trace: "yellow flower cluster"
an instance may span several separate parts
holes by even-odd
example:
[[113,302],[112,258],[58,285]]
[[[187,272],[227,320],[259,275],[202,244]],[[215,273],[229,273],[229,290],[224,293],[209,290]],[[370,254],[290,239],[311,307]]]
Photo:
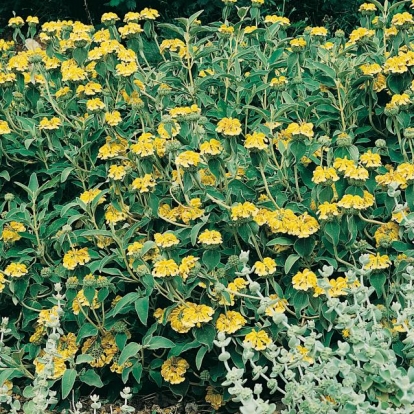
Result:
[[169,248],[175,246],[179,244],[179,239],[172,233],[166,233],[160,234],[162,233],[156,233],[154,236],[155,243],[156,243],[158,247],[167,248]]
[[174,308],[171,312],[168,319],[170,323],[173,330],[179,333],[186,333],[190,331],[193,327],[199,328],[205,323],[211,321],[214,313],[214,309],[206,305],[202,304],[198,304],[187,302]]
[[3,273],[8,276],[15,277],[19,278],[27,274],[28,272],[27,266],[25,264],[21,263],[12,262],[4,269]]
[[257,261],[254,266],[254,272],[259,276],[268,276],[273,274],[276,270],[276,264],[275,260],[269,257],[265,257],[262,261]]
[[199,236],[198,238],[198,242],[208,246],[216,246],[222,243],[223,242],[221,234],[218,231],[214,230],[204,230]]
[[1,236],[1,240],[2,240],[6,243],[13,243],[21,239],[22,236],[18,233],[25,232],[26,228],[22,223],[14,221],[12,221],[4,225],[4,227]]
[[66,269],[70,270],[74,270],[78,265],[83,265],[87,263],[91,260],[87,247],[79,249],[73,248],[67,252],[64,256],[63,261],[63,265]]
[[228,136],[237,136],[241,134],[242,133],[241,124],[239,120],[234,118],[222,118],[218,123],[216,128],[216,132],[222,133],[223,135]]
[[189,366],[188,362],[184,359],[180,357],[171,357],[162,364],[161,369],[161,374],[164,380],[172,384],[179,384],[185,381],[185,374]]
[[283,233],[288,234],[302,238],[306,238],[317,232],[320,228],[318,221],[307,213],[302,214],[298,216],[290,209],[280,209],[273,211],[266,209],[260,209],[257,213],[254,219],[260,226],[267,225],[272,233]]
[[253,329],[250,333],[246,335],[243,342],[246,343],[250,343],[253,349],[260,351],[264,350],[270,345],[272,341],[268,334],[263,330],[259,330],[257,331]]
[[374,237],[377,247],[382,247],[386,248],[390,247],[393,241],[399,240],[399,225],[394,222],[390,222],[380,226],[375,232]]
[[229,334],[235,333],[243,327],[247,322],[245,318],[237,311],[228,311],[224,314],[220,314],[216,322],[216,327],[219,332],[223,332]]

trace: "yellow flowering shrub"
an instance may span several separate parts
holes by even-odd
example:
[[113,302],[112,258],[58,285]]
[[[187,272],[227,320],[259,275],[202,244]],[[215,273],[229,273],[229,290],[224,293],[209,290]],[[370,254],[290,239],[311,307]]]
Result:
[[[4,200],[0,201],[0,287],[2,316],[9,317],[5,342],[1,336],[1,380],[10,380],[30,399],[34,379],[53,380],[65,399],[73,390],[80,395],[88,386],[110,389],[112,383],[129,382],[136,393],[167,386],[178,398],[193,393],[218,410],[234,397],[240,405],[254,403],[241,398],[242,376],[252,376],[257,396],[263,383],[270,396],[277,391],[291,412],[413,412],[414,396],[404,386],[412,380],[413,341],[414,207],[414,56],[413,11],[407,1],[393,6],[375,1],[360,4],[360,25],[348,34],[321,26],[299,29],[285,16],[267,13],[265,1],[254,0],[234,13],[236,0],[225,0],[222,21],[204,26],[201,12],[172,24],[157,23],[158,11],[149,8],[121,16],[105,12],[100,29],[74,21],[38,22],[37,17],[10,19],[14,40],[0,40],[0,183]],[[39,44],[31,50],[18,43],[25,23]],[[156,59],[150,62],[144,52],[144,41],[156,51]],[[380,401],[378,411],[365,405]],[[320,370],[325,378],[314,379]],[[50,337],[56,345],[51,352]]]

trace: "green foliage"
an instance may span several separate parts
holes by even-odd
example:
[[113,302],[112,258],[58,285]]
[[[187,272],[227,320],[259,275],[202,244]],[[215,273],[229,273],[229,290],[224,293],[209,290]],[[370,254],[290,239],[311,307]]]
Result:
[[[179,397],[189,395],[207,400],[216,411],[232,399],[243,413],[275,412],[272,394],[281,394],[285,412],[412,413],[414,275],[414,179],[412,51],[414,20],[404,2],[362,5],[359,25],[348,37],[321,27],[309,27],[295,38],[288,18],[270,14],[259,1],[244,7],[224,3],[221,20],[205,25],[201,11],[173,23],[157,23],[158,12],[150,8],[121,17],[109,12],[102,16],[102,30],[77,22],[51,22],[38,30],[37,22],[12,18],[13,40],[0,42],[0,187],[4,196],[0,204],[0,314],[4,315],[0,329],[0,401],[9,411],[21,409],[16,394],[24,395],[23,412],[37,413],[68,408],[68,397],[80,398],[98,388],[110,398],[121,394],[126,406],[131,395],[160,387]],[[100,409],[99,397],[93,396],[92,409]]]

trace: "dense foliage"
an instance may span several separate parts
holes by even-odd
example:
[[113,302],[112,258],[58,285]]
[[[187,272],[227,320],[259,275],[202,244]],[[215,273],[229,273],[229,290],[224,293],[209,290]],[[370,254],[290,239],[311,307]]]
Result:
[[[289,18],[261,12],[263,0],[254,0],[249,7],[238,7],[230,0],[224,2],[222,21],[203,26],[201,12],[172,23],[154,23],[160,14],[152,8],[126,14],[122,20],[113,12],[102,15],[102,30],[78,21],[49,21],[40,26],[36,16],[10,18],[14,40],[0,40],[0,183],[4,199],[0,205],[0,313],[3,318],[0,330],[0,401],[9,412],[17,412],[22,404],[16,395],[24,395],[24,413],[42,413],[56,406],[58,410],[93,390],[114,398],[125,385],[123,413],[133,410],[126,404],[131,395],[167,386],[176,396],[192,395],[204,399],[216,410],[238,408],[241,413],[274,413],[273,395],[281,397],[287,413],[405,413],[413,411],[414,253],[414,158],[412,113],[414,90],[413,18],[407,1],[382,5],[374,0],[359,7],[360,23],[347,37],[342,29],[332,33],[322,26],[310,27],[292,38]],[[156,57],[149,63],[143,42],[149,45]],[[81,413],[83,408],[72,403],[71,412]],[[92,408],[100,408],[96,396]]]

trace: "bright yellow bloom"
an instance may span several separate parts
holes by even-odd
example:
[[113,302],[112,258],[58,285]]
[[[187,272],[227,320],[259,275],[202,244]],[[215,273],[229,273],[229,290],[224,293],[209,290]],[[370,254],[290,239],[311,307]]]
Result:
[[166,233],[160,234],[162,233],[156,233],[154,236],[155,243],[156,243],[158,247],[167,248],[169,248],[178,245],[180,241],[179,240],[173,233]]
[[57,130],[61,126],[61,122],[59,118],[55,117],[51,118],[50,120],[45,117],[40,121],[39,128],[39,129],[44,130]]
[[20,263],[12,262],[3,271],[5,275],[13,277],[20,277],[25,275],[29,272],[25,264]]
[[193,151],[184,151],[177,156],[175,161],[177,166],[179,167],[180,166],[184,168],[190,168],[197,167],[201,160],[200,154]]
[[107,12],[109,13],[104,13],[101,17],[101,23],[109,23],[114,24],[114,22],[120,20],[120,19],[117,14],[116,14],[112,12]]
[[223,135],[230,136],[237,136],[241,134],[242,133],[241,124],[239,120],[234,118],[222,118],[218,123],[216,128],[216,132],[222,133]]
[[234,333],[242,328],[246,324],[246,320],[239,312],[235,311],[228,311],[224,314],[220,314],[220,315],[216,322],[216,327],[219,332],[223,332],[229,334]]
[[119,111],[114,111],[112,112],[106,112],[105,115],[105,122],[111,126],[114,126],[112,127],[119,125],[122,121],[121,115]]
[[111,165],[109,169],[108,176],[108,178],[110,178],[116,181],[122,180],[125,176],[126,174],[126,170],[124,166],[120,165]]
[[226,25],[228,24],[223,24],[219,27],[218,32],[222,33],[220,34],[228,35],[232,35],[234,32],[234,27],[230,26]]
[[265,257],[264,259],[263,257],[263,261],[257,261],[254,266],[254,272],[259,276],[267,276],[272,274],[275,273],[276,269],[276,264],[275,260],[269,257]]
[[217,245],[222,243],[223,242],[221,234],[218,231],[214,230],[205,230],[199,235],[198,239],[198,243],[201,243],[207,245]]
[[89,100],[86,102],[86,105],[88,112],[96,112],[105,109],[105,104],[98,98],[94,98]]
[[204,142],[200,145],[200,154],[203,155],[207,155],[214,156],[219,155],[223,152],[223,147],[219,141],[215,139],[211,139],[211,140]]
[[310,31],[310,36],[321,37],[326,37],[328,33],[328,30],[324,27],[312,27]]
[[319,215],[319,219],[322,220],[329,220],[333,218],[334,216],[338,216],[339,214],[338,207],[336,203],[330,203],[326,201],[323,204],[319,205],[317,213]]
[[252,220],[258,212],[259,210],[255,205],[249,202],[245,202],[242,204],[239,203],[231,208],[231,216],[232,220],[236,221],[239,220]]
[[96,309],[100,307],[100,305],[98,301],[98,294],[96,291],[94,297],[91,304],[84,294],[84,290],[82,288],[77,294],[72,304],[72,310],[75,315],[78,315],[81,307],[85,307],[89,308]]
[[87,263],[91,260],[87,247],[79,249],[73,248],[67,252],[64,256],[63,261],[63,267],[64,267],[69,270],[74,270],[76,266],[81,265],[83,265]]
[[190,367],[186,360],[180,357],[171,357],[164,362],[161,367],[161,374],[165,381],[174,384],[179,384],[185,381],[185,376],[186,370]]
[[282,28],[286,28],[290,26],[290,21],[288,18],[280,16],[274,15],[267,15],[264,20],[264,23],[271,24],[279,24]]
[[155,180],[151,174],[145,174],[145,176],[141,178],[137,178],[132,182],[131,187],[136,190],[137,190],[141,193],[145,193],[150,192],[151,189],[156,186],[156,182]]
[[275,302],[274,303],[269,305],[266,309],[265,312],[266,315],[271,317],[275,313],[284,313],[288,304],[287,300],[279,298],[276,294],[272,294],[268,296],[270,297],[268,298]]
[[364,269],[371,270],[379,270],[388,268],[391,264],[391,262],[388,255],[380,255],[380,253],[375,254],[377,255],[372,254],[368,254],[369,263],[368,261],[368,263],[364,265]]
[[141,10],[140,15],[141,19],[154,20],[161,15],[159,13],[156,9],[150,8],[143,8],[145,9]]
[[223,395],[215,391],[214,387],[212,386],[208,386],[206,390],[207,390],[207,393],[205,397],[205,401],[209,403],[211,403],[210,404],[214,410],[218,410],[220,407],[224,405]]
[[190,274],[191,270],[195,268],[196,265],[199,260],[199,258],[190,255],[183,258],[181,263],[179,266],[179,272],[184,281],[185,280],[186,280]]
[[375,232],[374,237],[376,241],[376,247],[383,247],[385,248],[390,247],[393,241],[399,240],[399,225],[394,222],[390,222],[380,226]]
[[[102,191],[98,189],[92,189],[84,192],[79,196],[80,200],[86,204],[91,203]],[[98,204],[102,204],[105,200],[105,196],[104,195],[99,198]]]
[[255,132],[252,134],[246,134],[246,139],[244,145],[245,148],[251,150],[265,150],[268,146],[267,144],[268,140],[263,132]]
[[123,221],[127,219],[127,215],[125,211],[120,211],[117,209],[112,204],[107,207],[105,214],[106,224],[115,224],[121,221]]
[[168,259],[170,260],[161,260],[155,263],[154,266],[152,273],[153,277],[166,277],[175,276],[179,274],[179,268],[178,266],[173,259]]
[[258,351],[264,350],[268,347],[267,346],[271,344],[272,340],[271,339],[265,331],[263,330],[255,331],[257,330],[252,330],[250,333],[245,336],[244,343],[248,343],[249,342],[252,346],[252,348]]
[[0,120],[0,135],[2,135],[11,133],[10,127],[6,121]]
[[317,286],[317,278],[315,273],[308,269],[304,269],[302,272],[298,272],[292,279],[292,282],[294,289],[306,291]]
[[402,12],[404,13],[398,13],[394,15],[391,21],[392,25],[398,28],[407,28],[413,25],[414,25],[414,21],[413,17],[410,13],[406,12]]
[[[62,377],[67,368],[65,362],[64,358],[54,357],[53,358],[53,372],[47,376],[50,379],[58,379],[58,378]],[[45,369],[45,364],[44,364],[39,361],[39,358],[35,358],[33,362],[33,363],[35,367],[36,374],[41,375]],[[39,355],[40,358],[44,356],[44,351],[42,351]]]
[[381,162],[381,158],[380,154],[376,153],[372,153],[372,152],[373,151],[369,150],[368,151],[360,156],[360,162],[367,168],[373,168],[382,166]]
[[316,184],[326,184],[330,185],[334,182],[339,180],[339,178],[334,168],[330,167],[325,167],[317,166],[314,171],[312,181]]
[[26,228],[22,223],[13,221],[6,224],[5,225],[2,232],[1,239],[6,243],[13,243],[21,239],[21,235],[18,233],[22,232],[26,232]]
[[352,44],[357,44],[367,40],[371,38],[375,35],[375,31],[361,27],[352,31],[349,37],[349,43]]
[[359,68],[365,76],[366,75],[370,75],[372,76],[381,73],[382,69],[380,65],[377,63],[368,63],[361,65]]

